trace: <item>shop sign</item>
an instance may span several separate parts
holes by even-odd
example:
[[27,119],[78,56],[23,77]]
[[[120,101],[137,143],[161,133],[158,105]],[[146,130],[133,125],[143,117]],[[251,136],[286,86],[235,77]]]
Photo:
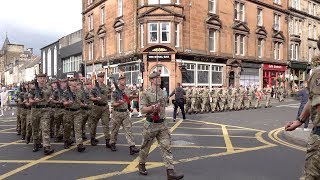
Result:
[[155,54],[148,54],[148,61],[154,61],[159,60],[157,61],[171,60],[171,55],[169,54],[157,54],[159,55]]
[[271,64],[264,64],[264,70],[280,71],[286,71],[286,66],[277,65]]

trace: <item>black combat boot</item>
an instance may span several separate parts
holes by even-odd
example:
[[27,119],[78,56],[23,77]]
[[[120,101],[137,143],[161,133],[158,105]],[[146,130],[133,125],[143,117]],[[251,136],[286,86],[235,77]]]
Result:
[[139,171],[140,174],[143,175],[147,175],[148,173],[145,166],[145,163],[139,163],[138,167]]
[[67,140],[65,140],[64,143],[64,149],[69,149],[70,147],[70,142]]
[[82,138],[83,140],[87,140],[87,137],[85,133],[82,133]]
[[26,137],[26,144],[29,144],[31,140],[31,137],[27,136],[29,137]]
[[21,130],[18,130],[17,133],[17,135],[21,135]]
[[50,133],[50,138],[54,138],[54,132],[52,130]]
[[178,180],[183,178],[185,176],[183,174],[179,174],[177,173],[172,169],[167,169],[167,179],[170,180]]
[[117,151],[115,144],[116,143],[112,143],[111,146],[111,151]]
[[56,136],[55,140],[53,141],[56,142],[61,142],[63,140],[63,136]]
[[109,142],[110,142],[110,139],[106,139],[106,148],[111,148],[111,146]]
[[135,155],[133,154],[139,153],[140,150],[134,146],[130,146],[130,155]]
[[54,151],[54,149],[49,146],[45,146],[47,147],[44,147],[44,155],[49,155],[53,153]]
[[91,138],[91,145],[93,146],[97,146],[97,142],[95,138]]
[[38,148],[43,148],[43,145],[40,143],[36,144],[38,145]]
[[83,144],[79,144],[78,146],[77,144],[77,148],[78,152],[83,152],[86,148]]
[[21,140],[25,140],[25,135],[22,135]]
[[39,151],[39,149],[38,144],[34,144],[33,147],[33,152],[35,152]]

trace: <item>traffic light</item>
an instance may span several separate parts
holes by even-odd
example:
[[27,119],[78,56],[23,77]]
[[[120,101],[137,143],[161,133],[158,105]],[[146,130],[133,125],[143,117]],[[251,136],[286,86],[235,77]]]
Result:
[[144,72],[145,70],[144,62],[141,62],[140,65],[140,72]]

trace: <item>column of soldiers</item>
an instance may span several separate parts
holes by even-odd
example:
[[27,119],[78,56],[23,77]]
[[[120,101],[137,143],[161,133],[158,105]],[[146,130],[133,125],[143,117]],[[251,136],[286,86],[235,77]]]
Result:
[[[96,147],[99,141],[96,137],[96,131],[99,120],[101,120],[106,149],[110,147],[111,151],[116,151],[116,146],[117,136],[120,126],[123,126],[130,146],[129,152],[132,156],[140,151],[135,146],[134,140],[131,131],[131,122],[129,116],[128,102],[121,98],[125,93],[118,95],[119,91],[112,92],[110,86],[106,85],[104,82],[105,73],[98,73],[94,86],[91,80],[85,81],[85,78],[73,78],[58,80],[55,79],[48,82],[46,74],[38,74],[34,80],[22,84],[17,95],[17,119],[18,135],[21,135],[21,139],[26,141],[26,144],[33,143],[33,152],[38,152],[42,147],[45,155],[53,154],[54,150],[51,146],[51,138],[54,138],[54,142],[63,142],[65,150],[69,148],[75,143],[77,147],[78,152],[83,152],[86,148],[82,142],[87,139],[86,130],[90,135],[90,144]],[[125,77],[120,75],[119,80],[119,90],[125,92]],[[110,112],[108,102],[111,96],[112,106],[114,108],[111,123],[110,120]],[[127,95],[130,99],[130,94]],[[111,124],[111,129],[108,128]]]
[[[228,88],[224,87],[213,87],[211,92],[208,87],[186,87],[186,100],[185,109],[186,113],[192,114],[213,112],[233,111],[237,111],[245,109],[247,110],[253,108],[261,108],[261,100],[265,99],[265,108],[271,107],[271,88],[269,85],[263,89],[250,86],[245,87],[241,86],[238,88],[232,87],[232,86]],[[283,96],[281,96],[281,100],[283,100]]]

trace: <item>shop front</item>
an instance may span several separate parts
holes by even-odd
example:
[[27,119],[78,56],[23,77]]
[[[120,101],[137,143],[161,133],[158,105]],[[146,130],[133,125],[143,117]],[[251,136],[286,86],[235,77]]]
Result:
[[279,79],[284,80],[285,80],[285,72],[287,68],[287,66],[271,64],[264,64],[263,67],[263,87],[265,87],[268,85],[277,87],[279,84]]
[[308,72],[308,65],[306,61],[306,63],[291,61],[289,64],[289,69],[290,67],[288,74],[288,78],[290,85],[295,86],[293,85],[297,85],[299,88],[302,83],[303,85],[303,81],[307,80]]
[[255,63],[250,63],[245,62],[241,63],[240,81],[240,85],[241,85],[244,87],[250,86],[254,86],[256,87],[260,86],[260,74],[261,64]]

